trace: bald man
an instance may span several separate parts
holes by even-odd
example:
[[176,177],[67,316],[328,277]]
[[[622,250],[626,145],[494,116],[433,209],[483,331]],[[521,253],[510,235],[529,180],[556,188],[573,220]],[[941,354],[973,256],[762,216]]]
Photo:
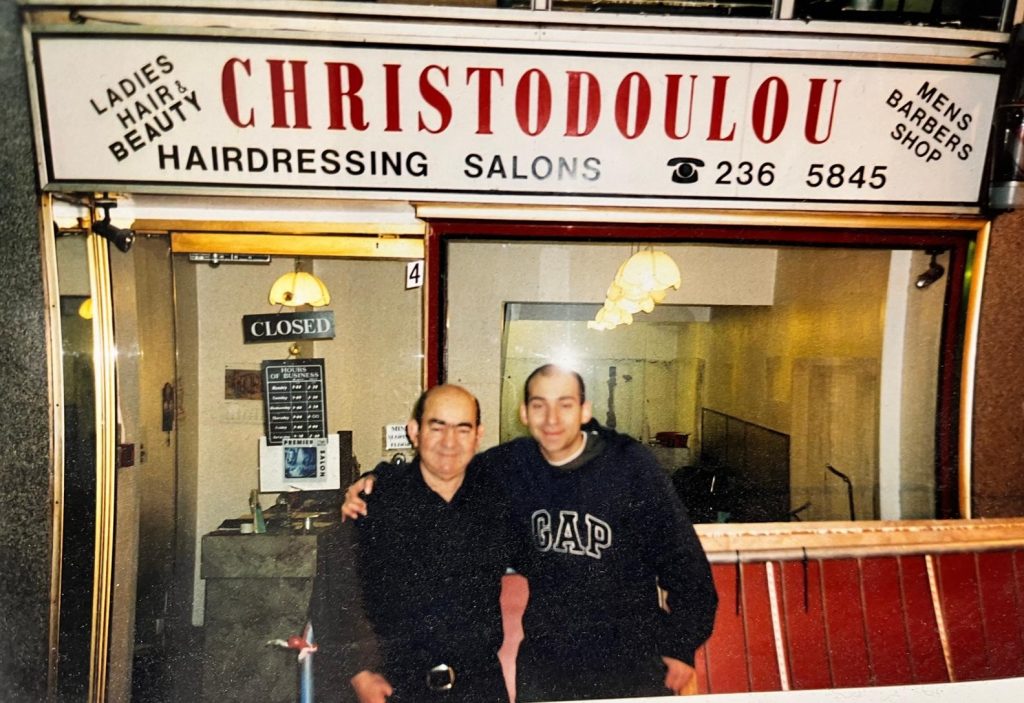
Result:
[[417,402],[406,429],[418,455],[408,467],[382,464],[375,469],[379,490],[367,498],[370,514],[357,520],[355,553],[366,612],[377,638],[380,651],[380,670],[364,669],[350,679],[360,703],[428,703],[435,700],[456,703],[507,703],[508,698],[497,652],[503,638],[499,599],[502,575],[513,559],[516,542],[505,492],[494,476],[471,465],[483,433],[476,397],[457,385],[441,385],[428,390]]

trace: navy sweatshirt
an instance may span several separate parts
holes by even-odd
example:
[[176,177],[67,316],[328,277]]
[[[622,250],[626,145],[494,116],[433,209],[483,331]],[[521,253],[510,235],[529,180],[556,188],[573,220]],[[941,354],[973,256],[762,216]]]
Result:
[[[600,427],[588,432],[585,453],[566,467],[553,467],[544,460],[534,439],[520,438],[486,451],[477,460],[503,479],[520,533],[532,535],[532,547],[517,568],[529,578],[530,596],[524,619],[525,638],[518,661],[519,687],[543,696],[606,697],[655,694],[663,679],[662,654],[693,665],[695,650],[710,636],[718,599],[706,556],[666,473],[659,467],[650,451],[631,438]],[[656,584],[668,591],[669,614],[658,606]],[[559,680],[576,676],[579,685],[559,686]],[[631,683],[649,681],[654,676],[655,690]]]

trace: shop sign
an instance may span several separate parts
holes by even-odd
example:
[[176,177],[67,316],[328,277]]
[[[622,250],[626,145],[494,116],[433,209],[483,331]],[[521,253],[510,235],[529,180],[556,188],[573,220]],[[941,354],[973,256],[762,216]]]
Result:
[[246,315],[242,318],[244,343],[260,343],[304,340],[333,339],[335,335],[334,311],[315,311],[309,312]]
[[98,184],[143,190],[173,186],[213,192],[251,188],[372,198],[567,204],[639,204],[701,207],[710,203],[872,203],[969,206],[978,204],[999,74],[946,65],[920,66],[709,58],[694,54],[624,55],[518,49],[452,50],[418,46],[252,41],[178,37],[38,35],[34,36],[47,188],[58,189]]
[[280,446],[285,439],[303,439],[325,437],[327,432],[324,359],[284,359],[280,360],[266,360],[261,363],[266,424],[266,444]]
[[385,450],[388,451],[413,448],[409,439],[405,424],[397,423],[395,424],[389,424],[385,425]]

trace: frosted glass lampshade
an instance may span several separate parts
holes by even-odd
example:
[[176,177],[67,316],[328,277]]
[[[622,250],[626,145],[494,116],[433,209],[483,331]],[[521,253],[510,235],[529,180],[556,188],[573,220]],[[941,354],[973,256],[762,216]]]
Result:
[[77,312],[80,317],[86,320],[91,320],[93,317],[93,305],[92,298],[90,297],[84,300],[79,307]]
[[271,304],[295,307],[303,305],[318,307],[330,304],[330,294],[325,284],[318,278],[312,274],[302,271],[293,271],[283,275],[276,280],[271,289],[268,300]]

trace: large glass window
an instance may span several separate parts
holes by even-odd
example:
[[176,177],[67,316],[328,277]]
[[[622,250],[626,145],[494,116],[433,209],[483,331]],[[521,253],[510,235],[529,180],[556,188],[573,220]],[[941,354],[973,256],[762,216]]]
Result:
[[994,31],[1008,31],[1015,0],[796,0],[792,3],[781,0],[734,0],[726,1],[704,0],[380,0],[386,3],[459,7],[470,7],[614,14],[707,17],[817,20],[917,26],[933,26]]
[[62,700],[85,699],[88,693],[90,640],[93,621],[93,591],[96,520],[96,390],[94,370],[93,302],[91,293],[87,234],[81,230],[56,238],[57,275],[60,292],[61,340],[64,396],[63,403],[64,463],[62,477],[62,523],[59,631],[57,647],[57,691]]
[[730,2],[714,2],[706,0],[553,0],[552,7],[557,10],[640,14],[677,15],[731,17],[746,17],[765,18],[772,16],[773,0],[742,0]]
[[1010,0],[796,0],[794,16],[798,18],[913,25],[925,25],[972,29],[999,30],[1005,6],[1011,10],[1014,3]]
[[[489,431],[484,444],[494,444],[525,433],[517,418],[524,380],[531,370],[547,362],[565,363],[583,374],[596,419],[649,445],[700,522],[911,519],[938,516],[937,467],[944,462],[936,449],[943,333],[946,323],[949,252],[884,248],[663,243],[659,244],[458,240],[448,243],[447,301],[447,377],[478,392]],[[649,246],[670,256],[680,269],[683,282],[649,313],[635,312],[632,323],[601,331],[590,326],[620,265],[636,251]]]

